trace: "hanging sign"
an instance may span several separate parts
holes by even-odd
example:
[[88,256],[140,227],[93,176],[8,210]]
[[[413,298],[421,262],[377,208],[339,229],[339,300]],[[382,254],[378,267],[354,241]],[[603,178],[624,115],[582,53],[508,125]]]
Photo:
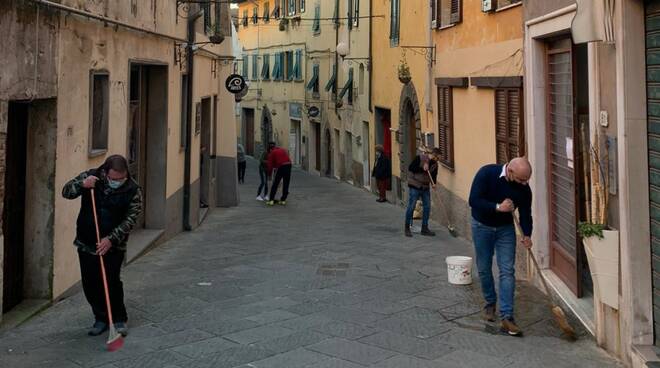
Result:
[[319,108],[315,106],[311,106],[308,110],[308,116],[312,118],[318,117],[320,113],[320,109]]
[[245,79],[240,75],[238,74],[232,74],[227,78],[226,83],[226,88],[230,93],[237,94],[242,92],[242,91],[247,88]]

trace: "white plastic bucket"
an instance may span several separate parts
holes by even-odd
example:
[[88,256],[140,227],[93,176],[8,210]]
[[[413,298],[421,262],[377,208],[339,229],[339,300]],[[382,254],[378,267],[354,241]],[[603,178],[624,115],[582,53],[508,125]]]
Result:
[[451,284],[462,285],[467,285],[472,283],[472,258],[463,256],[451,256],[446,258],[447,267],[448,273],[448,280]]

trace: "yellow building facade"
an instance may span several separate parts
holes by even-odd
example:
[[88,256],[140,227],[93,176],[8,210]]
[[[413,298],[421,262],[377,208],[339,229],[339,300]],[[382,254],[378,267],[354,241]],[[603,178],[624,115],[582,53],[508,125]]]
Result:
[[239,27],[238,31],[242,54],[236,68],[249,82],[249,92],[241,101],[240,139],[249,155],[259,156],[269,140],[288,150],[295,165],[309,172],[348,181],[359,186],[369,184],[369,65],[368,61],[369,27],[369,1],[299,1],[261,0],[240,2],[238,12]]
[[432,108],[433,112],[431,126],[442,153],[442,165],[438,178],[440,185],[436,188],[444,208],[433,209],[434,218],[443,224],[452,223],[462,236],[470,237],[470,212],[468,202],[470,187],[475,174],[482,165],[493,163],[504,163],[514,157],[524,154],[524,134],[522,78],[523,72],[523,18],[521,1],[497,1],[487,8],[481,0],[461,0],[452,9],[452,1],[438,0],[432,4],[432,31],[437,61],[433,68]]

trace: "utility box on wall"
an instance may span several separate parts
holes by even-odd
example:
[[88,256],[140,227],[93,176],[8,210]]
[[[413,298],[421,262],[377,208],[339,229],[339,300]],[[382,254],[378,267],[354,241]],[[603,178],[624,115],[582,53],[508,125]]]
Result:
[[491,12],[495,10],[495,0],[482,0],[482,12]]

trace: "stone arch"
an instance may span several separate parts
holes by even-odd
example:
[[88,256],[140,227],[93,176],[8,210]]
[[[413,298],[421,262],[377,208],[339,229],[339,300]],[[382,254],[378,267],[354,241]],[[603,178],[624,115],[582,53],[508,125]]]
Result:
[[403,183],[407,178],[407,169],[409,164],[422,144],[421,127],[421,114],[416,90],[412,81],[404,85],[400,98],[399,115],[399,132],[401,139],[399,144],[400,172],[400,176],[403,188],[408,187]]

